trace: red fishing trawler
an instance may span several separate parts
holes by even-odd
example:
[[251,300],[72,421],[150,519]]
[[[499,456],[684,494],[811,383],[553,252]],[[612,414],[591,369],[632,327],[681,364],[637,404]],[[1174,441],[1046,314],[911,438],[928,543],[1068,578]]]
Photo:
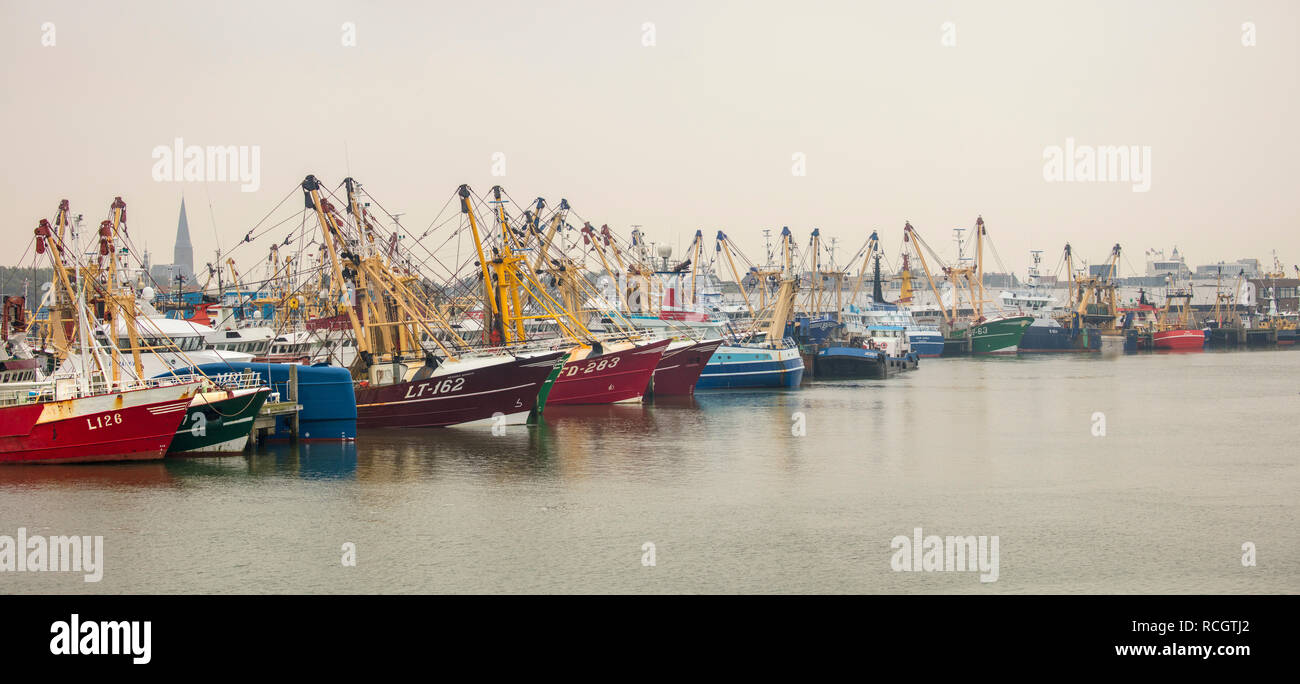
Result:
[[24,344],[27,325],[22,297],[5,297],[0,328],[5,343],[0,349],[0,463],[63,463],[163,459],[200,383],[192,378],[116,383],[116,387],[95,378],[71,376],[41,379],[37,361]]
[[63,390],[74,391],[73,385],[62,386],[56,381],[49,393],[34,394],[26,388],[18,390],[8,389],[0,399],[0,463],[65,463],[163,459],[199,385],[196,381],[61,398]]
[[1190,308],[1192,296],[1191,290],[1179,290],[1168,293],[1165,306],[1160,315],[1159,322],[1153,332],[1152,341],[1153,347],[1158,350],[1183,351],[1203,351],[1206,341],[1206,334],[1204,329],[1193,327]]
[[607,342],[594,347],[583,346],[575,350],[561,370],[546,402],[552,405],[599,404],[640,401],[648,388],[654,372],[671,341],[664,339],[651,342]]
[[665,351],[654,371],[651,390],[654,395],[663,396],[688,396],[693,395],[698,380],[709,360],[722,343],[721,339],[704,341],[682,340],[672,342]]

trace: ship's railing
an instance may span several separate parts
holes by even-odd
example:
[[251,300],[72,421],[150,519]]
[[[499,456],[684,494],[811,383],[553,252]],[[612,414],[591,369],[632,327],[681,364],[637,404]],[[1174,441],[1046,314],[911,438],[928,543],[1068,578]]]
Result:
[[259,374],[250,370],[243,370],[217,374],[207,374],[207,381],[221,389],[244,389],[253,388],[263,385]]
[[6,387],[0,390],[0,407],[16,406],[34,402],[40,394],[39,390],[32,388]]
[[115,383],[104,379],[98,375],[87,384],[88,392],[83,393],[80,383],[70,376],[61,377],[57,376],[49,382],[0,389],[0,406],[4,406],[78,398],[125,391],[198,383],[203,380],[202,376],[189,374],[158,378],[121,380]]

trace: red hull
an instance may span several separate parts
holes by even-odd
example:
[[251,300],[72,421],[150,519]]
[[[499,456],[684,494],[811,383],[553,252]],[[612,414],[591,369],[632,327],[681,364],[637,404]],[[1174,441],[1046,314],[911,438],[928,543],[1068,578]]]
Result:
[[666,339],[638,345],[623,350],[606,352],[598,356],[588,356],[567,362],[561,371],[547,401],[548,405],[603,404],[640,400],[648,387],[652,376],[670,341]]
[[183,419],[198,384],[143,389],[89,397],[0,408],[0,463],[72,463],[160,459],[164,457],[175,433]]
[[700,375],[713,354],[722,343],[722,340],[710,340],[675,349],[665,351],[654,371],[652,393],[659,396],[688,396],[693,394]]
[[1179,329],[1156,332],[1153,336],[1153,345],[1155,349],[1187,351],[1194,350],[1203,350],[1205,342],[1204,331],[1199,329]]
[[478,422],[491,424],[498,413],[508,417],[507,422],[518,422],[536,407],[538,392],[564,352],[551,352],[414,381],[376,387],[358,387],[356,393],[358,428],[398,428],[443,427]]

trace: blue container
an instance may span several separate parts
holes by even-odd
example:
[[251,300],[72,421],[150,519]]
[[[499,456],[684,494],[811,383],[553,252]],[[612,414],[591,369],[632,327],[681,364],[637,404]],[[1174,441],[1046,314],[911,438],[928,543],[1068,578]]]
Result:
[[[345,369],[322,364],[314,366],[298,365],[298,404],[302,406],[299,416],[300,440],[355,440],[357,411],[351,374]],[[282,401],[287,401],[289,396],[288,384],[290,364],[270,363],[218,362],[198,365],[196,369],[211,375],[249,370],[257,374],[261,382],[270,386],[273,392],[278,392]],[[291,435],[289,416],[280,416],[271,439],[289,439]]]

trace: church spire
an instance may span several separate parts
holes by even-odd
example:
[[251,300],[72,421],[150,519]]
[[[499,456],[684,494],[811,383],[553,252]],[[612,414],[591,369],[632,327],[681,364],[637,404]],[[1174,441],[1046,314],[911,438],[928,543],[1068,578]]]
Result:
[[193,264],[193,249],[191,244],[184,198],[182,197],[175,244],[173,265],[191,281],[194,275]]

